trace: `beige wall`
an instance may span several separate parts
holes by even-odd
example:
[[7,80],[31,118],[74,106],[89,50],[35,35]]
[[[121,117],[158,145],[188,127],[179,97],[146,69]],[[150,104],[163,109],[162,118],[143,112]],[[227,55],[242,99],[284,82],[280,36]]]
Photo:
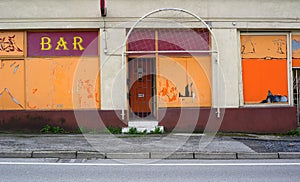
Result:
[[[146,13],[159,8],[172,7],[185,9],[196,14],[204,19],[212,22],[212,26],[216,27],[260,28],[299,28],[299,24],[298,20],[300,15],[298,10],[300,2],[296,0],[254,0],[250,1],[242,0],[193,0],[138,0],[107,0],[107,6],[108,14],[106,18],[106,24],[112,26],[128,20],[133,21],[142,16]],[[103,27],[103,19],[100,15],[99,0],[53,0],[49,1],[45,0],[1,0],[0,3],[1,10],[0,15],[0,28],[38,28],[61,27],[66,28],[79,27]],[[235,26],[231,25],[233,21],[237,24]]]

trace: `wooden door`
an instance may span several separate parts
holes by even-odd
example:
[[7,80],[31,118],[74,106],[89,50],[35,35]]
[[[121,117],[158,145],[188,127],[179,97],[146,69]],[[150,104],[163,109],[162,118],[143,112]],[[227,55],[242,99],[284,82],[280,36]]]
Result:
[[153,72],[152,74],[153,66],[153,58],[135,58],[137,59],[133,59],[129,60],[128,68],[129,74],[129,104],[131,113],[131,116],[145,117],[149,116],[152,112],[153,102],[152,104],[153,88]]

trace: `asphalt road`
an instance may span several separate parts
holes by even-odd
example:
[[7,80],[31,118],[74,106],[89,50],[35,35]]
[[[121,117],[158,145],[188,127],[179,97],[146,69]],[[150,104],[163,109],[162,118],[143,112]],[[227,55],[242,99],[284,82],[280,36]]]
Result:
[[47,159],[0,159],[0,181],[51,181],[110,181],[189,181],[273,181],[299,181],[300,177],[300,160],[230,160],[179,160],[162,160],[158,161],[144,160],[124,160],[120,161],[112,160],[78,160],[73,159],[69,160]]

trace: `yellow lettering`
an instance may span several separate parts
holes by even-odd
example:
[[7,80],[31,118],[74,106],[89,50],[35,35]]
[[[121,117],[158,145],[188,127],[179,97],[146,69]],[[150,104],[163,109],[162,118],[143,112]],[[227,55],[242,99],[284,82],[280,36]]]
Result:
[[59,42],[58,40],[57,45],[55,49],[56,50],[62,50],[59,48],[63,47],[63,50],[69,50],[67,47],[67,43],[62,36],[61,38],[60,36]]
[[80,51],[84,50],[84,47],[80,44],[84,41],[83,40],[80,36],[77,36],[73,37],[73,50],[78,50],[78,46],[79,48]]
[[41,40],[41,44],[40,42],[41,46],[41,50],[51,50],[52,46],[51,43],[51,39],[48,37],[42,37]]

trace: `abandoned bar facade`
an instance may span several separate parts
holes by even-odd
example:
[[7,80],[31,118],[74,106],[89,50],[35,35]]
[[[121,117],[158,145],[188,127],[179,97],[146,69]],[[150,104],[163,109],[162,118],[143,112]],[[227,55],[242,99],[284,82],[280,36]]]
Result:
[[38,131],[46,125],[63,127],[66,131],[75,131],[79,128],[86,128],[90,130],[104,131],[106,127],[136,127],[147,128],[147,125],[161,126],[167,131],[185,132],[204,131],[270,133],[287,132],[297,128],[299,124],[300,58],[300,26],[298,8],[300,2],[288,0],[283,3],[278,0],[231,1],[211,0],[184,1],[174,0],[138,0],[103,0],[44,1],[32,0],[26,1],[17,0],[13,1],[1,1],[0,36],[0,131]]

